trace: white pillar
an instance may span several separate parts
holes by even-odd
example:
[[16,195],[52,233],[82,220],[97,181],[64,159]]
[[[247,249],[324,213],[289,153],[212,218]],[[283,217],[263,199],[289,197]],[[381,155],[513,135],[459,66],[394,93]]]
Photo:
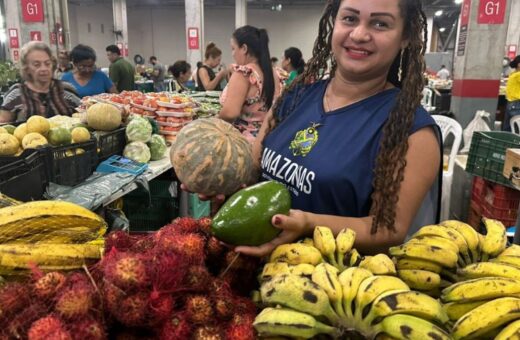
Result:
[[128,52],[128,34],[127,15],[127,11],[126,0],[112,0],[113,8],[114,34],[114,41],[118,46],[123,48],[122,52],[122,56],[127,56]]
[[433,17],[428,17],[427,20],[427,26],[428,34],[427,41],[426,52],[433,52],[431,51],[433,32],[434,28],[433,23]]
[[186,39],[187,45],[187,62],[191,64],[193,70],[196,66],[197,62],[203,61],[204,41],[204,0],[185,0]]
[[236,0],[235,11],[235,28],[237,28],[243,26],[247,24],[247,1],[245,0]]

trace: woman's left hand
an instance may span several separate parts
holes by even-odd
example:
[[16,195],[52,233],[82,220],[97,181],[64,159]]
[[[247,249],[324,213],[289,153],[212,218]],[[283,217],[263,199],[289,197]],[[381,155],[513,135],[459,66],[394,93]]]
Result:
[[280,234],[276,238],[269,242],[256,247],[244,246],[235,247],[235,251],[247,255],[261,257],[268,255],[279,245],[284,244],[291,243],[303,237],[309,230],[309,224],[308,213],[300,210],[294,210],[290,209],[289,215],[284,215],[278,214],[273,216],[271,222],[273,226],[282,230]]

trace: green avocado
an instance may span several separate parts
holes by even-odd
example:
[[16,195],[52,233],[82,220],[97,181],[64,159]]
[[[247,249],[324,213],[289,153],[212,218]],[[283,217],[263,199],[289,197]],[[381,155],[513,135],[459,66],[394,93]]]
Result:
[[289,192],[283,184],[273,181],[267,181],[248,187],[237,192],[228,199],[213,218],[212,225],[212,232],[217,238],[226,243],[233,245],[238,245],[257,246],[270,241],[278,235],[280,230],[272,226],[271,221],[272,217],[277,214],[288,214],[291,206],[291,198]]

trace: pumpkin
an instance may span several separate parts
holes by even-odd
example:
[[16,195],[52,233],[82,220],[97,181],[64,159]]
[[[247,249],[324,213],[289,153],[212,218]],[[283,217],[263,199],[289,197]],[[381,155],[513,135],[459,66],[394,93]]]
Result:
[[88,108],[86,114],[87,122],[88,126],[96,130],[106,131],[110,131],[114,130],[120,126],[122,122],[122,115],[120,110],[114,106],[110,104],[102,103],[96,103]]
[[250,183],[254,169],[251,145],[232,125],[218,118],[208,118],[193,121],[181,130],[171,148],[170,155],[172,164],[179,179],[183,183],[192,191],[201,194],[212,196],[218,194],[228,195],[234,193],[244,184]]

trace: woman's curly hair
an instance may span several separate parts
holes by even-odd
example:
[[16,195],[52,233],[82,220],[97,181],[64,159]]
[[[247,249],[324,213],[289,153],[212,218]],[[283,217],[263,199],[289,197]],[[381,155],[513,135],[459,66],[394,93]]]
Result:
[[[383,133],[374,171],[372,206],[370,214],[374,218],[370,233],[375,233],[379,226],[395,231],[396,206],[406,163],[405,157],[408,149],[408,142],[409,132],[413,123],[416,110],[420,105],[424,83],[423,74],[425,70],[424,56],[427,38],[427,24],[426,17],[422,9],[421,0],[400,0],[400,8],[404,23],[404,38],[410,42],[395,58],[386,79],[401,90],[395,104],[383,129]],[[331,79],[335,74],[337,65],[332,53],[331,45],[334,23],[342,0],[328,0],[319,23],[319,33],[314,45],[312,56],[306,65],[304,72],[285,90],[284,95],[280,96],[273,108],[273,117],[268,123],[268,131],[270,131],[293,110],[299,101],[303,86],[314,82],[323,79],[325,71],[329,70]],[[293,92],[294,99],[286,111],[282,114],[278,112],[286,94]]]

